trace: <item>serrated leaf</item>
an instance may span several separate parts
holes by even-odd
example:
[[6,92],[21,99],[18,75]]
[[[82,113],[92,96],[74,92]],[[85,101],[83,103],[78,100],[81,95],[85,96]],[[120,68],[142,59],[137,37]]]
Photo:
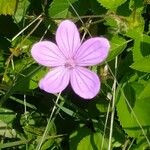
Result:
[[91,10],[92,10],[94,14],[98,15],[99,14],[105,14],[107,11],[104,7],[100,5],[100,3],[96,0],[91,0],[89,1],[91,6]]
[[134,69],[139,71],[144,72],[150,73],[150,57],[145,57],[139,60],[134,62],[130,67]]
[[[143,134],[141,127],[146,131],[145,132],[150,129],[150,121],[149,117],[150,111],[150,97],[144,98],[139,97],[139,96],[143,90],[144,86],[145,88],[145,83],[143,83],[143,81],[136,82],[138,81],[133,81],[135,82],[126,83],[120,88],[124,91],[121,92],[121,90],[117,96],[118,103],[117,104],[117,112],[120,123],[122,127],[125,131],[130,137],[138,137]],[[128,104],[129,102],[130,105],[132,109],[132,111],[130,108]],[[140,128],[139,124],[139,122],[141,126]],[[133,113],[134,110],[134,115]],[[127,100],[128,102],[127,104]],[[138,119],[138,123],[137,121]]]
[[140,92],[139,98],[142,99],[143,98],[144,99],[150,97],[150,82],[148,82],[141,93]]
[[28,7],[30,3],[28,0],[19,0],[18,4],[17,9],[14,16],[17,22],[20,22],[24,16]]
[[143,58],[141,51],[141,37],[138,38],[137,37],[134,41],[134,44],[132,52],[133,52],[133,60],[136,61],[137,61]]
[[70,3],[72,3],[76,1],[77,0],[69,0],[71,1],[65,0],[54,0],[51,4],[51,5],[48,11],[49,11],[49,15],[52,17],[59,18],[65,18],[69,15],[70,11],[69,12]]
[[0,14],[7,15],[13,15],[15,13],[17,2],[17,0],[6,0],[8,1],[4,0],[0,0]]
[[133,59],[135,62],[140,60],[146,56],[150,55],[150,48],[149,50],[150,46],[150,37],[147,35],[141,33],[140,31],[136,30],[132,29],[134,30],[129,30],[126,35],[133,39],[134,39],[134,43],[132,51],[133,53]]
[[112,10],[116,10],[118,6],[119,6],[126,2],[126,0],[111,0],[111,3],[110,0],[97,0],[101,5],[108,9]]
[[121,37],[117,36],[114,36],[111,40],[111,47],[109,55],[107,59],[107,61],[109,61],[113,59],[121,53],[123,53],[121,52],[125,49],[128,42],[129,41],[127,41]]
[[144,4],[143,0],[137,0],[139,1],[135,0],[130,0],[129,4],[129,8],[133,11],[135,11],[136,8],[136,12],[142,12]]

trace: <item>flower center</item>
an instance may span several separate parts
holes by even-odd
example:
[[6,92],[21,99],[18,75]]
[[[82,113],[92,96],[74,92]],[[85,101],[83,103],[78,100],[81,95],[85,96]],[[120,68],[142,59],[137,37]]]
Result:
[[69,69],[71,69],[75,68],[76,64],[74,60],[75,59],[70,58],[66,60],[68,61],[65,62],[65,67]]

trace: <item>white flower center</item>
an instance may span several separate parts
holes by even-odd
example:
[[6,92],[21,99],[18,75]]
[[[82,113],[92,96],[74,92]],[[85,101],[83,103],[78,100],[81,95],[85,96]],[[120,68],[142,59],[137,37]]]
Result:
[[65,67],[69,69],[71,69],[75,68],[76,64],[74,60],[75,59],[70,58],[68,59],[67,60],[65,64]]

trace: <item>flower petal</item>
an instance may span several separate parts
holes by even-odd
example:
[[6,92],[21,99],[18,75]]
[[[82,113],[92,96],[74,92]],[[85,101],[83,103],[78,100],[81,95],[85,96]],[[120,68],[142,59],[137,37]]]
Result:
[[49,41],[43,41],[39,42],[33,45],[32,49],[31,50],[32,57],[36,60],[35,61],[42,65],[47,66],[52,66],[52,67],[56,66],[60,66],[65,60],[65,58],[61,52],[58,48],[57,45]]
[[105,38],[101,38],[97,37],[95,38],[91,38],[84,42],[78,50],[75,55],[74,58],[75,59],[77,64],[80,66],[88,66],[95,65],[99,63],[100,63],[105,60],[108,54],[110,46],[109,41]]
[[97,75],[93,72],[92,72],[89,70],[85,68],[81,67],[76,67],[73,71],[72,69],[71,77],[70,82],[71,80],[71,85],[76,94],[77,94],[81,97],[85,99],[90,99],[96,96],[98,93],[100,89],[100,81]]
[[57,93],[61,92],[66,88],[69,83],[70,74],[68,70],[66,68],[62,67],[57,67],[55,68],[48,73],[44,78],[40,80],[39,87],[45,91],[49,93]]
[[77,28],[74,23],[69,20],[64,20],[66,21],[62,21],[59,26],[56,32],[56,41],[59,48],[64,54],[67,57],[65,58],[72,57],[74,52],[78,49],[81,44],[80,41],[80,36]]

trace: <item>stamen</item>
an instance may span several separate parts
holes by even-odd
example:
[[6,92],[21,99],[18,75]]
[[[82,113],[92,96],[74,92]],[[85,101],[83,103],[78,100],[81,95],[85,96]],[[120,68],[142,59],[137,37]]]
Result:
[[64,66],[69,69],[71,69],[75,68],[76,64],[74,60],[75,59],[70,58],[68,59],[67,60]]

